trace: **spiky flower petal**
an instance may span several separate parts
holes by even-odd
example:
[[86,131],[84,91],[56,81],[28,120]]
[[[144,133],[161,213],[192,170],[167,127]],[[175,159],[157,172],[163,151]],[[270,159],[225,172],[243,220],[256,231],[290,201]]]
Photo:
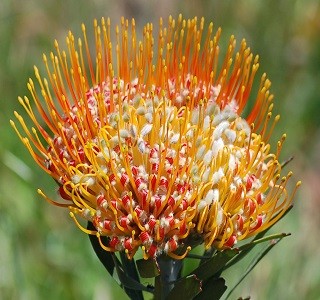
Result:
[[[270,81],[263,75],[253,108],[246,118],[241,116],[248,100],[255,74],[258,68],[258,57],[253,57],[244,40],[234,56],[236,42],[232,35],[221,69],[218,65],[220,28],[213,35],[213,23],[209,24],[207,32],[203,37],[204,19],[183,20],[181,14],[176,22],[171,16],[166,29],[160,19],[158,38],[154,39],[152,23],[144,27],[142,41],[137,39],[134,20],[130,22],[122,17],[120,27],[116,27],[116,46],[111,41],[110,19],[94,23],[95,47],[93,55],[83,24],[83,39],[76,40],[70,31],[67,38],[67,51],[62,51],[55,41],[55,52],[43,57],[49,78],[43,78],[35,67],[38,88],[30,78],[28,85],[34,104],[26,97],[18,99],[35,125],[30,130],[19,113],[14,113],[22,126],[24,135],[11,123],[37,163],[58,182],[60,195],[66,202],[49,200],[39,189],[40,194],[56,205],[68,207],[72,218],[84,232],[97,235],[103,248],[108,251],[125,251],[130,259],[141,246],[145,258],[154,257],[164,252],[175,258],[183,258],[190,249],[190,236],[200,237],[207,248],[213,246],[219,249],[233,246],[237,241],[253,235],[269,227],[281,217],[291,204],[292,196],[287,196],[286,185],[291,174],[282,178],[278,158],[285,136],[280,140],[275,153],[270,152],[269,138],[279,115],[272,120],[273,96],[269,93]],[[92,222],[97,231],[88,231],[78,222],[79,217]],[[109,236],[108,246],[101,243],[100,236]]]

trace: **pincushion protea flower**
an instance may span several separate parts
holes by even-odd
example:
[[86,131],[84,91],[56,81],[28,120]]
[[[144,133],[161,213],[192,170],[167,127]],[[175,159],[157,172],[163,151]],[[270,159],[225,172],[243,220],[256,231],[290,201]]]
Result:
[[[281,166],[278,160],[285,136],[280,139],[275,152],[271,152],[269,142],[273,128],[280,116],[272,117],[273,97],[269,92],[270,82],[264,73],[253,106],[246,117],[241,116],[247,104],[258,65],[258,56],[254,57],[243,39],[238,52],[234,55],[236,42],[232,35],[221,67],[218,68],[220,27],[214,35],[212,22],[204,35],[204,20],[184,20],[181,15],[176,21],[170,17],[167,28],[160,19],[159,36],[154,39],[152,23],[144,27],[142,40],[138,41],[134,22],[121,18],[121,25],[116,27],[115,48],[111,38],[110,20],[94,21],[95,46],[92,50],[83,24],[83,40],[75,38],[70,31],[67,37],[67,50],[63,52],[55,41],[55,52],[43,57],[48,77],[43,78],[35,67],[36,85],[31,78],[27,84],[33,100],[18,98],[34,125],[31,130],[17,111],[15,115],[21,124],[24,133],[11,121],[12,125],[38,165],[58,182],[60,195],[65,201],[52,201],[39,189],[40,194],[53,204],[69,208],[71,216],[82,231],[97,236],[103,249],[110,252],[124,251],[131,259],[140,246],[145,259],[165,253],[176,259],[184,258],[196,241],[204,242],[206,248],[224,249],[232,247],[239,241],[263,231],[279,220],[291,204],[293,196],[287,196],[286,186],[291,174],[281,178]],[[89,230],[80,225],[83,218],[93,223],[95,230]],[[101,236],[108,236],[108,244],[103,244]]]

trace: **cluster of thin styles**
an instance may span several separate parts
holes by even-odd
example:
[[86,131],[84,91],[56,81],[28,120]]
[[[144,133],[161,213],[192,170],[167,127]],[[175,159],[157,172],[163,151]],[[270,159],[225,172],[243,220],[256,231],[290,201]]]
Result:
[[[141,246],[145,259],[166,253],[174,258],[183,258],[191,248],[190,237],[199,236],[207,248],[214,246],[218,249],[234,246],[238,241],[256,234],[272,225],[279,219],[291,204],[292,198],[287,196],[286,185],[291,173],[280,179],[281,168],[278,158],[285,136],[279,141],[276,153],[271,153],[268,141],[273,127],[279,117],[270,125],[272,106],[272,96],[268,91],[270,83],[263,75],[257,98],[252,111],[246,119],[240,116],[248,98],[258,64],[243,41],[231,68],[235,42],[232,36],[221,72],[216,72],[220,28],[212,39],[212,24],[210,24],[202,53],[200,49],[203,20],[198,24],[197,18],[185,21],[180,15],[177,22],[170,17],[168,29],[163,27],[160,20],[157,62],[154,66],[154,42],[151,23],[144,27],[144,40],[136,44],[134,19],[131,24],[131,41],[128,37],[129,21],[121,19],[121,32],[116,28],[118,42],[116,47],[117,63],[113,63],[110,36],[110,23],[103,20],[101,28],[95,22],[96,46],[96,66],[94,71],[84,27],[85,50],[79,38],[77,51],[72,33],[67,38],[70,61],[67,54],[56,45],[57,55],[50,54],[53,67],[52,72],[45,55],[44,59],[50,80],[40,78],[37,68],[36,73],[46,105],[45,109],[31,79],[28,85],[38,110],[51,132],[47,132],[37,119],[27,97],[19,99],[36,126],[30,131],[21,116],[15,113],[27,136],[21,135],[12,122],[20,137],[40,166],[58,182],[60,195],[66,202],[55,202],[39,191],[49,202],[70,208],[70,215],[81,229],[88,234],[96,234],[105,251],[125,251],[130,259]],[[84,228],[78,220],[77,216],[93,223],[97,231],[90,231]],[[86,50],[91,84],[85,66],[84,51]],[[108,244],[102,244],[101,236],[108,236]]]

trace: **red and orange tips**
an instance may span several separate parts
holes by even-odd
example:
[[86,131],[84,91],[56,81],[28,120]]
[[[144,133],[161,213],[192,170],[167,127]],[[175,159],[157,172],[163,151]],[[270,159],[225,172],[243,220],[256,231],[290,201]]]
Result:
[[[270,81],[263,74],[252,110],[246,118],[241,115],[248,101],[258,65],[258,56],[254,57],[243,39],[237,52],[235,37],[231,37],[224,56],[219,64],[221,28],[215,31],[212,23],[205,27],[204,19],[195,18],[186,20],[180,15],[177,20],[170,17],[166,26],[161,18],[158,29],[151,23],[145,24],[139,41],[134,20],[121,19],[120,24],[113,29],[109,20],[94,21],[94,38],[87,37],[86,28],[82,26],[83,38],[76,38],[70,31],[66,39],[66,50],[62,50],[56,40],[54,52],[43,56],[47,76],[43,77],[35,66],[36,84],[31,78],[27,84],[32,98],[24,97],[19,99],[33,125],[29,127],[22,116],[15,112],[22,131],[11,121],[13,127],[37,163],[58,182],[60,195],[66,202],[56,202],[47,198],[42,191],[38,192],[52,203],[69,207],[73,220],[85,233],[97,235],[105,251],[125,251],[131,258],[140,246],[146,258],[165,253],[175,258],[183,258],[190,250],[187,238],[192,234],[202,237],[207,247],[231,247],[239,240],[255,234],[276,222],[290,205],[292,198],[287,196],[286,185],[290,174],[280,180],[281,169],[278,158],[284,140],[279,141],[277,153],[271,153],[268,141],[278,117],[272,121],[273,96],[269,93]],[[91,221],[97,231],[87,231],[78,219]],[[109,236],[108,246],[102,243],[100,236]]]

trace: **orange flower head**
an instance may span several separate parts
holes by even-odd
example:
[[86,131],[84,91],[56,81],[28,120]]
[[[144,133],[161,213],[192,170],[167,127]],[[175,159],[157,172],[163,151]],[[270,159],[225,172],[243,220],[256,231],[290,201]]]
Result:
[[[286,211],[291,204],[293,196],[287,196],[286,186],[291,173],[281,178],[281,166],[278,161],[285,135],[279,141],[275,153],[270,152],[269,138],[279,117],[272,118],[273,96],[269,93],[270,82],[264,74],[252,109],[246,118],[240,117],[248,101],[255,74],[258,68],[258,57],[253,57],[244,39],[235,55],[236,40],[231,37],[222,65],[218,66],[220,27],[214,35],[212,22],[204,33],[204,20],[192,19],[184,20],[180,14],[177,20],[170,17],[166,28],[161,18],[157,38],[153,35],[153,25],[149,23],[144,27],[141,42],[137,38],[134,18],[131,22],[122,18],[115,31],[115,48],[111,38],[110,20],[94,21],[95,48],[88,42],[85,27],[82,25],[83,39],[76,40],[70,31],[67,37],[67,50],[63,52],[55,41],[55,52],[43,57],[48,77],[43,78],[35,67],[36,84],[30,79],[28,85],[33,100],[18,98],[34,125],[31,130],[16,111],[15,115],[22,126],[22,131],[11,121],[18,135],[40,167],[58,182],[61,201],[52,201],[39,189],[40,194],[53,204],[69,208],[71,217],[84,232],[96,235],[105,251],[125,251],[130,259],[141,246],[145,259],[165,253],[174,258],[184,258],[196,240],[203,241],[206,248],[213,246],[218,249],[230,248],[238,241],[261,232],[276,222]],[[84,228],[79,220],[85,218],[95,226],[94,232]],[[102,242],[101,236],[108,236],[108,245]]]

